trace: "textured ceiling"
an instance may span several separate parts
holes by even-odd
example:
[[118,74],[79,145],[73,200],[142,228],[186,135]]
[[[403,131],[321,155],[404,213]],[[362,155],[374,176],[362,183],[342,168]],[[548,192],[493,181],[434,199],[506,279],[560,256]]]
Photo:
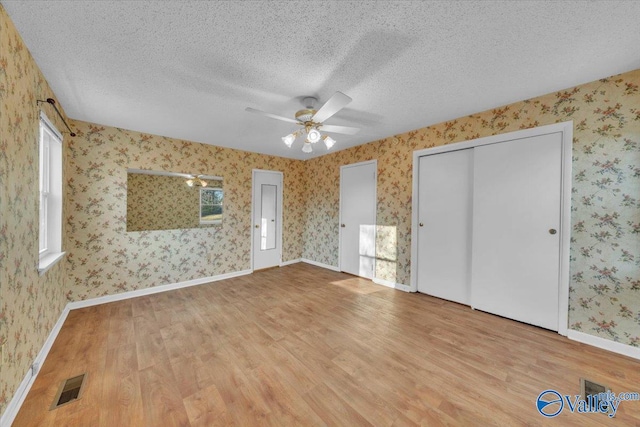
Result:
[[75,119],[205,143],[300,159],[326,154],[326,148],[316,147],[311,155],[302,154],[300,139],[288,150],[280,138],[294,130],[296,125],[245,112],[247,106],[289,117],[302,107],[301,99],[309,94],[324,102],[337,90],[353,97],[353,102],[325,123],[361,127],[361,132],[353,136],[331,134],[337,141],[334,151],[623,72],[640,68],[640,2],[628,1],[453,1],[433,2],[311,1],[307,2],[271,1],[1,1],[68,115]]

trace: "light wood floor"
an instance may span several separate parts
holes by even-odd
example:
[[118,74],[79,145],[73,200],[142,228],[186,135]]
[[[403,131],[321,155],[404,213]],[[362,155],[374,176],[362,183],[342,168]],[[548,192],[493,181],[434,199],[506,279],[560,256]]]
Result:
[[[581,375],[608,384],[615,391],[640,391],[640,362],[570,341],[554,333],[424,295],[410,294],[378,286],[362,279],[303,264],[298,264],[219,282],[71,311],[16,420],[14,426],[126,426],[305,425],[384,426],[424,425],[503,426],[530,425],[584,426],[597,425],[640,426],[640,402],[622,402],[615,420],[601,414],[572,414],[566,409],[555,419],[544,419],[534,407],[538,393],[551,388],[565,394],[578,394]],[[49,412],[61,380],[87,371],[86,389],[79,400]]]

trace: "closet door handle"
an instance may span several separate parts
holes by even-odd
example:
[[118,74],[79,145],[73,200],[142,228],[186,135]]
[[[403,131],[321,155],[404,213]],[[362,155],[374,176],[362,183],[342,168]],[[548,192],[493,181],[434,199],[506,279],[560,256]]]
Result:
[[550,229],[549,232],[551,235],[555,235],[557,233],[556,229]]
[[421,221],[419,224],[420,227],[423,227],[424,225]]
[[345,224],[341,224],[341,227],[344,228],[345,226]]

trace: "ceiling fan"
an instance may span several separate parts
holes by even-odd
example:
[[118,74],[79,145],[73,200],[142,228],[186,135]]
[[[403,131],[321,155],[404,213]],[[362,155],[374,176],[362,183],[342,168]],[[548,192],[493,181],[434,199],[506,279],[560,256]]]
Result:
[[305,108],[300,110],[295,113],[295,119],[285,117],[261,111],[247,106],[246,111],[264,115],[271,118],[287,122],[294,123],[302,127],[302,128],[282,138],[283,142],[290,148],[298,135],[302,134],[306,134],[306,138],[302,150],[304,153],[312,153],[312,145],[321,140],[323,140],[328,150],[334,145],[336,141],[328,135],[321,135],[320,130],[325,132],[352,135],[358,132],[358,128],[345,126],[331,125],[324,124],[324,122],[338,112],[353,100],[350,97],[338,91],[317,110],[313,108],[317,102],[317,98],[309,96],[303,99],[303,104]]

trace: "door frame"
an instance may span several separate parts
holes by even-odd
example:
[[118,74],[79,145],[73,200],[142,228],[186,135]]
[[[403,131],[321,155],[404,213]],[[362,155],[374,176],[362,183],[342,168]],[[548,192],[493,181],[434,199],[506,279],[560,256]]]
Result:
[[284,175],[282,171],[277,171],[257,169],[253,169],[252,172],[251,209],[250,214],[250,238],[251,242],[250,263],[251,271],[254,272],[254,242],[255,238],[254,234],[256,230],[254,226],[254,209],[257,207],[255,198],[256,190],[256,173],[269,173],[279,175],[280,181],[277,194],[277,217],[279,226],[276,239],[279,250],[279,260],[278,265],[282,267],[282,254],[283,250],[282,246],[283,234],[283,197]]
[[573,120],[560,123],[495,135],[447,145],[414,151],[413,156],[411,250],[411,279],[410,292],[417,292],[417,265],[419,256],[418,251],[418,238],[419,158],[426,155],[430,155],[471,148],[554,133],[562,133],[561,162],[561,189],[559,238],[560,246],[558,327],[558,334],[567,336],[568,324],[570,268],[571,203],[572,157]]
[[374,219],[374,254],[375,254],[373,262],[374,263],[373,270],[372,281],[376,276],[376,265],[377,247],[376,243],[377,235],[377,206],[378,202],[377,189],[377,159],[366,161],[340,166],[339,193],[339,211],[338,226],[339,230],[338,253],[338,270],[342,272],[342,234],[343,234],[341,225],[342,223],[342,217],[343,199],[342,195],[343,181],[343,170],[347,168],[361,166],[371,164],[375,165],[374,172],[374,187],[375,195],[373,207]]

